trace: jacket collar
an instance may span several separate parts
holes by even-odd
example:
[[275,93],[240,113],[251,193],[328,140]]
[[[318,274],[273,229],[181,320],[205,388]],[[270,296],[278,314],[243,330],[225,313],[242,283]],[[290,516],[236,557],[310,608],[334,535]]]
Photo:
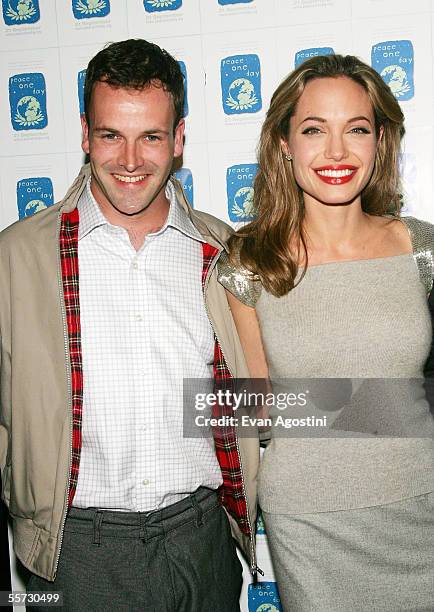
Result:
[[[77,208],[79,210],[80,220],[78,234],[78,240],[80,240],[89,234],[95,229],[102,226],[111,225],[102,212],[93,195],[90,186],[90,179],[88,179],[85,187],[78,199]],[[204,243],[204,239],[194,225],[184,209],[179,202],[172,183],[169,180],[166,186],[166,196],[170,202],[170,206],[167,218],[162,228],[153,234],[161,234],[169,227],[174,228],[188,237]]]
[[[226,241],[222,239],[209,223],[207,223],[207,215],[203,213],[199,213],[192,209],[188,203],[182,187],[178,180],[172,174],[169,179],[174,191],[174,194],[179,204],[184,210],[196,229],[205,241],[220,250],[227,250],[227,246]],[[76,208],[81,195],[86,188],[87,183],[91,173],[89,164],[85,164],[63,199],[60,210],[62,214],[70,212]]]

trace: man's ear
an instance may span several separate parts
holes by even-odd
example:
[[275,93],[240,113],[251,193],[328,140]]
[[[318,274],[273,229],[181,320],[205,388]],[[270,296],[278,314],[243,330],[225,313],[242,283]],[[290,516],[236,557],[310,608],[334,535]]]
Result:
[[82,130],[82,140],[81,145],[82,149],[85,154],[89,154],[89,127],[84,113],[80,115]]
[[181,119],[175,129],[174,136],[174,158],[180,157],[183,151],[184,142],[185,120]]

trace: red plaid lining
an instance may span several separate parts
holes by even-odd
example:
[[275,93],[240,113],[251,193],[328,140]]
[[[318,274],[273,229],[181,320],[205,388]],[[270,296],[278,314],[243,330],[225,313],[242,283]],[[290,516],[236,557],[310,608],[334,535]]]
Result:
[[[251,531],[249,523],[246,498],[244,492],[240,460],[237,444],[235,427],[217,427],[213,428],[214,439],[216,454],[221,469],[223,480],[223,485],[220,490],[220,500],[230,514],[237,522],[242,532],[251,537]],[[215,385],[215,389],[233,390],[232,376],[228,368],[218,340],[215,335],[214,366],[213,366]],[[205,289],[205,283],[211,263],[218,252],[218,249],[206,243],[202,243],[203,255],[202,285]],[[213,406],[213,417],[233,415],[232,406]]]
[[63,290],[66,312],[72,378],[71,382],[73,423],[72,440],[72,459],[69,490],[68,495],[68,505],[71,506],[75,493],[77,484],[82,442],[82,415],[83,393],[83,380],[81,346],[80,310],[79,295],[78,241],[78,234],[79,214],[77,209],[71,212],[62,214],[60,233],[60,250]]
[[[72,379],[71,380],[73,421],[72,444],[72,459],[70,481],[68,496],[68,506],[72,504],[77,485],[82,441],[83,377],[82,366],[79,289],[78,244],[78,236],[79,214],[76,208],[73,212],[62,214],[60,233],[60,250],[62,277],[67,322]],[[235,519],[243,533],[250,536],[251,532],[249,524],[246,499],[244,493],[240,461],[234,427],[216,428],[214,437],[216,453],[222,472],[223,482],[220,492],[221,502]],[[214,375],[216,387],[222,389],[232,388],[232,376],[227,366],[217,338],[215,338],[214,367]],[[204,289],[210,266],[219,249],[203,242],[203,256],[202,285]],[[230,406],[222,407],[216,406],[213,416],[232,413]]]

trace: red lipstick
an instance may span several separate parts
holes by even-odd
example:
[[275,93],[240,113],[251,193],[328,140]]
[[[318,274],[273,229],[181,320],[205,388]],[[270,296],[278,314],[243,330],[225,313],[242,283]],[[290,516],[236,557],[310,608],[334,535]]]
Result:
[[352,180],[356,173],[358,169],[357,167],[350,165],[329,165],[320,167],[314,169],[317,176],[324,182],[331,185],[339,185],[344,184]]

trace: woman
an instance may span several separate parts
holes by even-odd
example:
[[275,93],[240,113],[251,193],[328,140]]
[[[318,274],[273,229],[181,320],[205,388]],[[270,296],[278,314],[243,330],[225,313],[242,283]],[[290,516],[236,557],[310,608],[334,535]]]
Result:
[[[316,409],[332,418],[334,430],[306,433],[290,439],[278,436],[276,426],[264,455],[259,478],[259,497],[284,610],[329,612],[361,610],[402,611],[434,610],[434,422],[421,390],[423,373],[431,349],[432,325],[426,297],[432,287],[434,240],[434,226],[412,218],[399,219],[399,148],[404,129],[401,108],[378,74],[355,57],[337,55],[310,59],[288,76],[274,93],[259,143],[259,170],[255,184],[256,220],[238,232],[230,241],[231,257],[220,260],[219,271],[253,377],[310,379],[315,388],[321,379],[340,378],[353,379],[351,400],[323,405],[317,392]],[[402,384],[386,384],[394,379],[401,379]]]

